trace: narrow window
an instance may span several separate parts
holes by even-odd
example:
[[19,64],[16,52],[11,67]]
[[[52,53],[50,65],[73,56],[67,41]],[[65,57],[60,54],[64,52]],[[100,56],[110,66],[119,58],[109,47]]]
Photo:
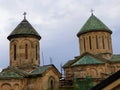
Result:
[[110,49],[109,37],[107,38],[108,40],[107,39],[108,42],[108,49]]
[[102,36],[102,43],[103,49],[105,49],[104,38],[104,36]]
[[98,49],[98,38],[96,34],[96,49]]
[[53,90],[54,84],[52,79],[50,82],[50,86],[51,90]]
[[28,59],[28,45],[26,43],[25,48],[25,59]]
[[83,38],[84,44],[84,51],[86,51],[86,46],[85,41],[85,37]]
[[14,60],[16,60],[16,45],[14,45]]
[[82,50],[82,43],[80,43],[84,40],[80,39],[79,40],[80,46],[80,50]]
[[38,51],[37,48],[37,44],[36,47],[36,61],[38,57],[37,58],[38,54],[37,56],[38,52],[37,54]]
[[91,40],[91,36],[89,36],[89,39],[90,49],[92,49],[92,46],[91,43],[92,45]]

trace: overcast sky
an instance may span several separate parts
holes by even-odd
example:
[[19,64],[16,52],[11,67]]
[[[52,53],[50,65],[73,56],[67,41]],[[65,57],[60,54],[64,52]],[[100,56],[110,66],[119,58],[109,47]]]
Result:
[[9,64],[9,42],[7,39],[7,37],[14,29],[23,19],[23,13],[27,11],[27,15],[26,17],[27,19],[41,36],[42,38],[40,41],[40,48],[41,61],[41,65],[43,65],[43,61],[41,53],[43,52],[44,58],[44,63],[46,64],[50,64],[50,57],[52,58],[52,62],[59,70],[60,68],[60,63],[64,64],[66,62],[69,60],[74,58],[74,56],[78,56],[80,54],[79,51],[79,46],[78,39],[76,35],[82,26],[90,16],[91,14],[90,12],[91,8],[95,10],[93,14],[97,17],[113,31],[112,37],[113,49],[114,54],[119,54],[120,52],[120,45],[119,47],[120,41],[120,0],[69,0],[0,0],[0,42],[1,40],[0,49],[1,52],[0,57],[0,68],[4,68],[8,66]]

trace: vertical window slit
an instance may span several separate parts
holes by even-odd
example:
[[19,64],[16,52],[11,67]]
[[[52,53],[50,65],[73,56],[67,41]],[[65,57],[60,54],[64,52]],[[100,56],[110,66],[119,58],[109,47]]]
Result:
[[37,48],[37,44],[36,46],[36,59],[37,61],[38,57],[37,53],[38,55],[37,51],[38,52]]
[[14,45],[14,60],[16,60],[16,45]]
[[26,43],[25,48],[25,59],[28,59],[28,45]]
[[84,44],[84,51],[86,51],[86,46],[85,41],[85,37],[83,38]]
[[103,49],[105,49],[104,38],[104,36],[102,36],[102,43]]
[[98,49],[98,38],[96,34],[96,49]]
[[89,38],[90,49],[92,49],[91,37],[90,35]]
[[109,38],[108,36],[108,49],[110,49],[110,45]]

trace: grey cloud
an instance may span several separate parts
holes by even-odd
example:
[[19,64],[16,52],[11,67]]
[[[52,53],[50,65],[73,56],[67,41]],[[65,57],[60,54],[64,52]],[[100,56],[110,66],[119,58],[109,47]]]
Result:
[[[46,1],[40,0],[0,0],[0,9],[2,14],[0,18],[0,22],[1,26],[0,25],[1,32],[0,30],[1,37],[0,35],[0,40],[2,44],[0,46],[0,51],[4,51],[1,53],[3,54],[0,58],[0,67],[2,67],[2,68],[7,66],[9,62],[9,42],[6,38],[9,34],[23,18],[22,12],[26,11],[28,13],[27,16],[28,21],[32,24],[42,37],[41,42],[40,40],[41,47],[41,51],[45,52],[46,57],[46,63],[50,62],[49,61],[49,57],[53,56],[54,63],[59,67],[58,63],[56,62],[62,63],[60,62],[64,63],[69,59],[71,59],[75,57],[73,56],[79,55],[79,49],[78,40],[76,36],[77,33],[89,17],[90,15],[90,10],[92,7],[95,11],[93,13],[109,27],[114,31],[119,33],[120,25],[119,27],[120,19],[119,21],[120,11],[119,0],[116,1],[112,0],[91,0],[86,2],[85,0],[44,0]],[[119,53],[120,51],[116,50],[115,47],[120,47],[114,42],[112,43],[117,45],[113,45],[114,49],[115,49],[115,53]],[[115,34],[114,33],[113,38],[116,38],[116,35],[119,39],[119,34]],[[2,59],[3,60],[5,61],[3,63]],[[6,33],[5,34],[5,35],[2,34]]]

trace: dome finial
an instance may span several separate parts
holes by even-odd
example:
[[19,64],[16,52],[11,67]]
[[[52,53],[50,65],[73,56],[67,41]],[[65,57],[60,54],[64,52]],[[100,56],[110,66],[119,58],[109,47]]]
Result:
[[23,15],[24,15],[24,19],[26,19],[26,14],[28,13],[24,12]]
[[94,10],[92,8],[90,12],[91,12],[91,15],[93,15]]

